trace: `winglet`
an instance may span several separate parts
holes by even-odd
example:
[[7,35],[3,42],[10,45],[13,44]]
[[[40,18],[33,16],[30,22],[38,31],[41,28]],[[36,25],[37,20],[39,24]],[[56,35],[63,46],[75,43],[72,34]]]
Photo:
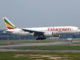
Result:
[[6,17],[3,17],[3,19],[7,28],[10,29],[16,29],[16,26],[11,23]]

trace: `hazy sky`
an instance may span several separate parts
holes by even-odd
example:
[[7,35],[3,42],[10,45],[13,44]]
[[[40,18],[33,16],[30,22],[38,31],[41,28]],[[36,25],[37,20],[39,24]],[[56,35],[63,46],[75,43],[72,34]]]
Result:
[[80,0],[0,0],[0,29],[4,29],[6,28],[3,21],[3,17],[6,16],[9,20],[18,27],[23,28],[28,27],[32,27],[47,26],[60,26],[67,25],[76,26],[80,27]]

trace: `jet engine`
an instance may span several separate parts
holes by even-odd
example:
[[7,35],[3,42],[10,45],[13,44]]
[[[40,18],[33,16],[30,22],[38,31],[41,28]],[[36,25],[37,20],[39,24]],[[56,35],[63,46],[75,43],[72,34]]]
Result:
[[59,34],[58,34],[51,32],[46,32],[45,31],[44,36],[51,37],[59,37]]

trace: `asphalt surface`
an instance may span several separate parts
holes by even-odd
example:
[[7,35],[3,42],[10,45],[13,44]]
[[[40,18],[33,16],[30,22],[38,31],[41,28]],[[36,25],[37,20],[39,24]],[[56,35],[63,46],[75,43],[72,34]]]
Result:
[[0,49],[0,52],[66,52],[71,53],[69,52],[74,53],[80,53],[80,50],[25,50],[13,49]]
[[47,43],[25,43],[21,44],[9,45],[0,46],[0,48],[11,48],[18,47],[22,47],[27,46],[25,47],[30,46],[52,46],[50,45],[55,46],[60,46],[71,45],[71,42],[51,42]]
[[25,43],[21,44],[9,45],[0,46],[0,52],[67,52],[76,53],[80,53],[80,50],[26,50],[14,49],[14,48],[18,47],[22,47],[27,46],[25,47],[30,46],[52,46],[50,45],[55,46],[60,46],[61,45],[62,46],[67,45],[71,45],[71,42],[50,42],[48,43]]

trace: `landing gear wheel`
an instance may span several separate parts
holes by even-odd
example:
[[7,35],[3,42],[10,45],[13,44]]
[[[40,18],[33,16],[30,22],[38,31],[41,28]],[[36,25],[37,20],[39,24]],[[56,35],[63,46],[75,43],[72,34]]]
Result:
[[47,38],[45,38],[38,38],[35,40],[43,40]]

